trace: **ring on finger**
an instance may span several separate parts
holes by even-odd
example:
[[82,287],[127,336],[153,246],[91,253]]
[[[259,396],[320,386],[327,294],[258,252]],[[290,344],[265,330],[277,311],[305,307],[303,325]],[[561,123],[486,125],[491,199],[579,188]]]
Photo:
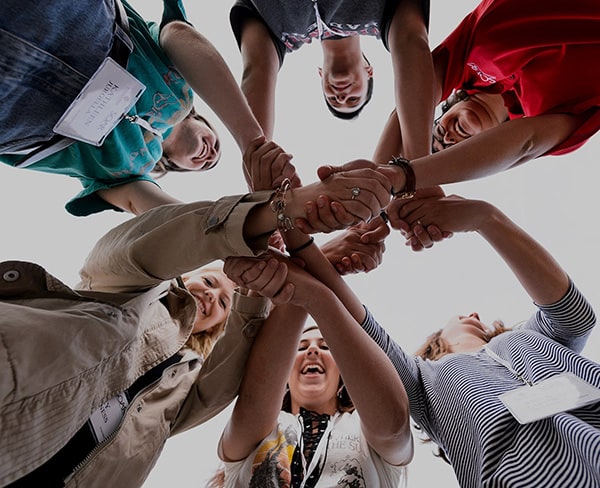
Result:
[[361,189],[358,187],[356,186],[351,189],[351,198],[352,200],[357,199],[361,192]]

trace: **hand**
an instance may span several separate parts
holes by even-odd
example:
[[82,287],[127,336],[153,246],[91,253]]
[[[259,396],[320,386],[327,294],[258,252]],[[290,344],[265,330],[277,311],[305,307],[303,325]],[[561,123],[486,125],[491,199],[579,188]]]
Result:
[[297,187],[301,185],[300,179],[293,164],[291,164],[292,155],[286,152],[278,145],[272,141],[266,141],[263,135],[252,140],[244,152],[243,159],[243,167],[246,180],[251,191],[257,191],[278,188],[286,177],[289,179],[293,187]]
[[391,231],[386,223],[380,216],[367,223],[361,223],[346,230],[323,245],[321,249],[328,259],[342,275],[352,273],[373,271],[382,261],[385,248],[384,240]]
[[[333,213],[343,210],[345,216],[332,218],[329,222],[317,221],[311,222],[311,231],[320,232],[329,232],[363,221],[367,221],[374,217],[379,215],[380,211],[389,203],[391,186],[387,178],[376,170],[369,167],[361,167],[354,169],[333,173],[326,177],[323,181],[292,190],[289,215],[295,218],[307,218],[307,212],[313,208],[315,200],[320,205],[326,206],[326,201],[319,197],[327,197],[331,202],[331,209]],[[359,166],[365,161],[359,160],[348,164],[348,167],[355,162]],[[299,202],[304,206],[300,211]]]
[[271,250],[261,256],[257,257],[230,257],[225,260],[224,271],[230,279],[240,286],[247,288],[271,299],[275,304],[291,303],[302,307],[315,291],[315,287],[321,284],[317,279],[304,270],[291,259],[275,250]]
[[393,199],[387,210],[387,214],[392,228],[399,230],[406,239],[406,245],[411,247],[413,251],[420,251],[424,249],[432,247],[434,243],[452,237],[452,233],[446,231],[442,232],[438,226],[434,224],[430,224],[425,226],[418,219],[413,226],[400,217],[401,211],[409,202],[429,198],[441,198],[445,195],[441,187],[437,186],[418,190],[412,199]]
[[268,297],[276,304],[287,303],[293,295],[294,289],[294,285],[287,281],[288,269],[285,263],[279,261],[271,253],[266,253],[265,255],[257,258],[241,257],[230,257],[225,260],[223,269],[227,276],[239,286],[252,291],[257,292],[263,296]]
[[411,228],[418,224],[427,229],[433,222],[444,233],[466,232],[477,231],[483,224],[488,217],[492,206],[486,202],[475,200],[469,200],[456,195],[426,198],[408,202],[398,210],[399,217],[408,223]]
[[379,172],[389,180],[390,184],[390,189],[394,188],[399,189],[403,188],[406,182],[405,181],[404,173],[396,166],[388,164],[377,164],[371,161],[365,160],[355,160],[339,166],[334,166],[330,165],[319,167],[317,173],[320,179],[323,180],[334,174],[347,171],[366,168],[375,170]]

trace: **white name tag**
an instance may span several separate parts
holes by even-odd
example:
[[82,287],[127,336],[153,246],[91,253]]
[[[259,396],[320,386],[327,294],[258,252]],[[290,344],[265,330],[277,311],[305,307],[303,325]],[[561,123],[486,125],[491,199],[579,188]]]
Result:
[[96,438],[97,443],[101,443],[117,429],[123,419],[129,403],[124,392],[107,401],[96,410],[92,414],[89,419],[89,423]]
[[499,398],[519,423],[526,424],[563,412],[571,410],[596,402],[600,400],[600,390],[571,373],[563,373],[531,386],[524,386],[500,395]]
[[111,58],[106,58],[54,127],[54,132],[71,138],[97,146],[101,145],[106,137],[133,106],[146,88],[144,85]]

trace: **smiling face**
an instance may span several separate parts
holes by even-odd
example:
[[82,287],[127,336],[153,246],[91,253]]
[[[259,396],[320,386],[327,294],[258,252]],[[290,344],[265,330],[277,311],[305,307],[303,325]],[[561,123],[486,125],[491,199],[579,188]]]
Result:
[[220,142],[216,133],[203,118],[193,112],[175,126],[163,144],[163,150],[170,163],[184,170],[197,171],[204,171],[212,168],[217,164],[221,154],[220,149]]
[[292,371],[288,382],[290,390],[292,407],[292,413],[298,413],[301,407],[321,413],[335,414],[337,407],[337,401],[336,397],[340,381],[340,373],[325,341],[317,328],[309,328],[302,334]]
[[432,147],[434,152],[444,149],[489,129],[497,126],[507,119],[508,115],[501,96],[492,94],[476,93],[463,100],[458,102],[452,106],[436,120],[433,130],[433,142]]
[[192,334],[206,331],[217,325],[223,323],[226,319],[230,311],[235,284],[219,269],[199,269],[183,276],[183,280],[186,287],[192,294],[195,299],[197,307],[197,312]]

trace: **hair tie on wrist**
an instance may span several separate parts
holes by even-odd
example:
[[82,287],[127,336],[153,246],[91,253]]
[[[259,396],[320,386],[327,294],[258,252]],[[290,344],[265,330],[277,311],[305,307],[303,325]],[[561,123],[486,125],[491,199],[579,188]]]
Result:
[[405,182],[404,189],[396,192],[395,193],[392,187],[392,195],[397,198],[406,199],[412,198],[415,194],[416,190],[416,179],[414,171],[408,159],[400,157],[393,156],[391,161],[387,164],[398,166],[403,171],[405,178]]
[[301,251],[305,249],[311,245],[314,241],[314,237],[311,236],[309,240],[301,245],[295,248],[291,249],[287,249],[287,250],[290,255]]

